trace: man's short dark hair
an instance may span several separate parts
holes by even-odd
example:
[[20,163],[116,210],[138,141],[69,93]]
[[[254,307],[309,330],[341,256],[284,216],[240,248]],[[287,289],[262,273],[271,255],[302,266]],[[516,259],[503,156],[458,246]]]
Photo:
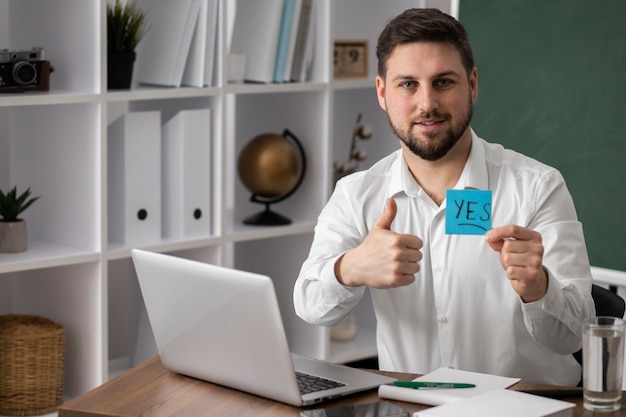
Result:
[[384,78],[386,74],[388,58],[398,44],[417,42],[429,42],[448,43],[455,47],[460,54],[464,68],[469,76],[474,67],[474,60],[471,46],[465,28],[455,19],[449,15],[437,9],[431,8],[413,8],[405,11],[389,21],[379,36],[376,53],[378,60],[378,75]]

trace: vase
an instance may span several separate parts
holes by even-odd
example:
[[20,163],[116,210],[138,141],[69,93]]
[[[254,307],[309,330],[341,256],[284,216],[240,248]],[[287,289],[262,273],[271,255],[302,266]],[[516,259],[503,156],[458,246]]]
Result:
[[338,342],[345,342],[350,341],[356,338],[357,333],[357,329],[356,320],[352,312],[341,322],[330,329],[331,340]]
[[108,89],[130,89],[132,80],[135,58],[136,60],[136,52],[109,52],[107,56],[107,85]]
[[0,221],[0,253],[15,253],[22,252],[27,250],[27,235],[26,220],[19,220],[17,221]]

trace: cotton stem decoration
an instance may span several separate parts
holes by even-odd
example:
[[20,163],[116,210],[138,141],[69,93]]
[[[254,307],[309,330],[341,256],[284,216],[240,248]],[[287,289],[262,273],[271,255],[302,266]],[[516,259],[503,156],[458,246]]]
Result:
[[369,139],[373,134],[373,128],[369,125],[362,123],[362,113],[359,113],[352,133],[352,137],[350,146],[349,159],[345,160],[335,161],[334,166],[334,173],[335,181],[347,175],[357,171],[359,163],[367,159],[367,152],[365,149],[359,148],[359,141]]

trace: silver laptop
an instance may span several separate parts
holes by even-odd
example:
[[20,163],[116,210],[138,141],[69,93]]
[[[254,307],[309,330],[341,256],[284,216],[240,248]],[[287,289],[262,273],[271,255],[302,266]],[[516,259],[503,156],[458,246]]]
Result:
[[[168,370],[296,406],[308,405],[377,387],[395,381],[388,377],[361,370],[308,358],[290,353],[272,281],[269,277],[162,254],[133,249],[132,256],[148,315],[162,363]],[[309,374],[320,380],[314,391],[301,393],[299,379],[303,379]],[[318,392],[319,384],[327,386]]]

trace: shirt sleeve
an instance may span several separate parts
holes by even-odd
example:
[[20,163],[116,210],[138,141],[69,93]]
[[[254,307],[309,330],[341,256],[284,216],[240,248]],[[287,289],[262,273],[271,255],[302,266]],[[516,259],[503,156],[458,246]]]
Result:
[[577,217],[572,199],[560,173],[553,171],[542,181],[537,181],[536,200],[536,209],[528,227],[541,232],[544,249],[544,265],[548,273],[548,290],[543,298],[531,303],[522,303],[522,309],[525,325],[534,340],[554,353],[566,355],[576,352],[582,345],[582,324],[585,318],[595,315],[595,309],[591,293],[592,279],[582,226]]
[[294,287],[293,299],[295,311],[298,316],[309,323],[330,326],[337,324],[346,317],[359,302],[365,291],[365,287],[345,287],[337,279],[334,272],[334,265],[343,253],[359,244],[363,237],[363,232],[356,222],[362,217],[351,214],[354,203],[347,194],[346,186],[342,186],[343,181],[339,181],[333,194],[319,216],[312,245],[307,259],[303,264]]

